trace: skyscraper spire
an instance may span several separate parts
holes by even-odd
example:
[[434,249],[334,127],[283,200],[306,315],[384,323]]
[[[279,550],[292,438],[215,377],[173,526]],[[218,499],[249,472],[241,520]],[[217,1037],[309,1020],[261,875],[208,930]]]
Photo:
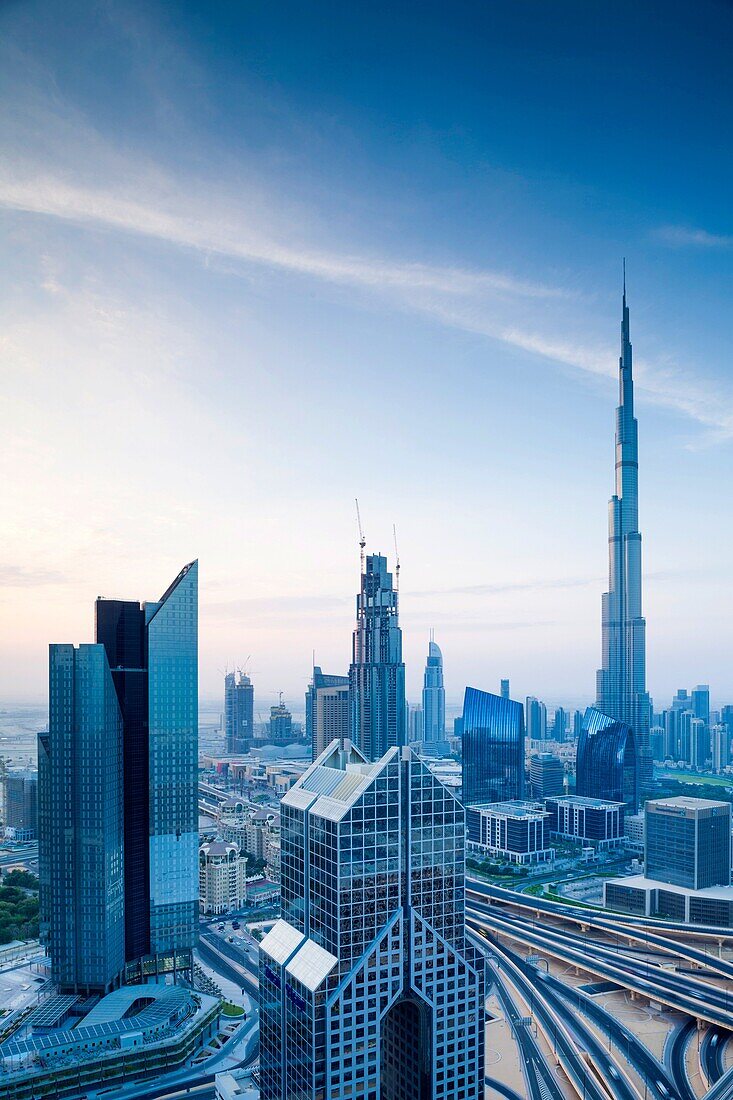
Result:
[[628,724],[634,730],[640,750],[642,786],[648,789],[652,780],[651,755],[649,749],[650,703],[646,688],[645,663],[645,621],[642,615],[641,556],[641,536],[638,523],[638,424],[634,415],[632,353],[624,260],[621,337],[621,352],[619,360],[619,405],[616,412],[615,469],[615,492],[609,503],[609,588],[602,598],[602,667],[597,674],[597,707],[610,717]]

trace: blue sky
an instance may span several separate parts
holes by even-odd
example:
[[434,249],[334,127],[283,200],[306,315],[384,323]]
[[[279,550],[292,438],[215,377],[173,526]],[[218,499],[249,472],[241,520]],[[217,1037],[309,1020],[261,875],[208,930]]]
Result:
[[392,553],[392,523],[398,524],[408,694],[416,699],[430,626],[444,650],[449,697],[457,701],[466,682],[490,689],[509,674],[515,692],[571,702],[591,699],[599,654],[600,594],[605,582],[606,499],[611,491],[622,255],[627,255],[641,445],[641,498],[650,690],[661,704],[677,686],[710,680],[714,700],[733,700],[729,491],[733,460],[731,134],[733,93],[729,51],[733,14],[726,4],[577,3],[413,4],[105,3],[10,3],[0,7],[0,337],[3,546],[0,552],[0,698],[44,696],[47,641],[88,641],[96,594],[156,598],[186,559],[201,560],[201,685],[204,696],[218,693],[220,669],[250,655],[263,710],[281,689],[296,698],[307,678],[312,652],[332,672],[348,665],[358,558],[353,497],[360,497],[369,548]]

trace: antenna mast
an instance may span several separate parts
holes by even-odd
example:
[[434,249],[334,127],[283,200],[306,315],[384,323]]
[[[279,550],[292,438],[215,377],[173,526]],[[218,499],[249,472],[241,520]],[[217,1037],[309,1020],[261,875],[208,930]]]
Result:
[[364,553],[366,542],[363,531],[360,513],[358,498],[355,499],[359,536],[360,556],[360,567],[362,576],[364,572]]
[[399,593],[400,565],[400,561],[397,540],[396,529],[396,525],[393,523],[393,533],[395,553],[395,591],[398,596]]

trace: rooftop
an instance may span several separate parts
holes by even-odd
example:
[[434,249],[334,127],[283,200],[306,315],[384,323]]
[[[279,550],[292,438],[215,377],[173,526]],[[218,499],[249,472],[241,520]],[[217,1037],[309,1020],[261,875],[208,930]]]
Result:
[[509,801],[486,804],[472,805],[467,809],[521,819],[536,819],[548,816],[548,812],[539,804],[535,802],[518,800]]
[[607,883],[643,890],[662,890],[682,895],[714,900],[723,900],[733,903],[733,886],[714,886],[697,890],[648,878],[644,874],[626,877],[610,879]]
[[546,801],[551,801],[559,804],[568,805],[574,805],[587,808],[604,809],[609,809],[624,806],[624,802],[617,802],[590,797],[575,795],[552,796]]
[[694,810],[712,809],[714,807],[729,807],[731,803],[721,800],[710,800],[692,796],[681,795],[662,799],[651,799],[647,801],[646,806],[676,808]]

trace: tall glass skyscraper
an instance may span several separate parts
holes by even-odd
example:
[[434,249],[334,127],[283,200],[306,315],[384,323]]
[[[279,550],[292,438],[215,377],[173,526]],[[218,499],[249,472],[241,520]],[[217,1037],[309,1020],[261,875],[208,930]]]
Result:
[[125,964],[123,833],[123,726],[114,686],[103,646],[90,644],[49,646],[49,730],[39,734],[39,867],[42,935],[50,947],[53,980],[64,990],[87,993],[107,992],[122,981]]
[[423,732],[423,741],[433,743],[445,741],[445,694],[443,678],[443,660],[441,651],[432,637],[429,643],[428,656],[424,674],[424,682],[422,698],[423,718],[424,725]]
[[445,1100],[458,1097],[475,1100],[483,1095],[483,961],[466,941],[464,922],[464,870],[465,814],[462,806],[408,747],[392,747],[374,764],[349,743],[333,742],[284,797],[281,804],[281,918],[260,945],[260,1059],[262,1100],[355,1100]]
[[609,503],[609,588],[602,598],[602,667],[597,674],[596,708],[605,714],[631,727],[638,740],[642,784],[646,790],[653,784],[652,757],[649,740],[651,708],[646,686],[645,620],[642,616],[641,539],[638,520],[638,426],[633,407],[632,349],[629,333],[629,313],[624,280],[619,368],[620,399],[616,414],[615,492]]
[[405,667],[402,658],[402,634],[398,620],[398,597],[392,582],[392,574],[387,571],[387,558],[380,555],[367,555],[365,570],[361,578],[361,590],[357,598],[357,624],[353,633],[352,662],[349,671],[350,703],[350,736],[352,741],[369,760],[376,760],[382,757],[389,747],[406,743]]
[[254,733],[254,689],[250,678],[240,670],[237,672],[228,672],[225,676],[225,691],[224,710],[226,750],[228,754],[243,754],[249,751]]
[[[160,970],[190,969],[198,924],[198,861],[197,566],[195,562],[185,567],[158,602],[141,605],[134,601],[96,600],[96,645],[51,647],[49,732],[39,736],[39,864],[42,882],[42,920],[48,928],[54,970],[62,987],[92,986],[81,978],[70,977],[76,965],[68,935],[60,928],[59,905],[82,909],[95,928],[99,947],[108,958],[103,970],[132,980]],[[90,884],[85,874],[66,870],[65,849],[80,850],[95,821],[114,822],[119,812],[119,842],[95,834],[95,845],[114,847],[121,885],[118,907],[114,889],[108,888],[108,908],[93,910],[84,898]],[[111,914],[121,921],[122,967],[105,929]],[[68,803],[74,816],[68,821],[58,809]],[[119,759],[119,783],[110,788]]]
[[632,729],[624,723],[616,721],[595,708],[587,708],[577,748],[576,769],[576,793],[583,796],[624,803],[628,814],[637,814],[639,805],[640,777],[637,739]]
[[467,686],[464,699],[462,745],[462,799],[465,806],[524,798],[525,781],[525,738],[523,704]]

